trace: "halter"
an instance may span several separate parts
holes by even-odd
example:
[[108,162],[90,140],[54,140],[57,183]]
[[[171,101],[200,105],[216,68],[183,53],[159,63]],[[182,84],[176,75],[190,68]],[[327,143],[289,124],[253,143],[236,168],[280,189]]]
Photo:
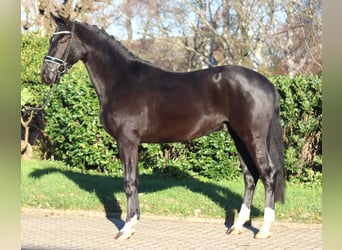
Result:
[[53,63],[59,65],[57,68],[59,74],[62,75],[67,72],[69,67],[67,62],[66,61],[67,58],[70,52],[71,46],[73,39],[75,27],[75,23],[73,21],[72,23],[72,30],[70,31],[61,31],[53,33],[53,37],[55,35],[63,34],[67,34],[71,35],[71,38],[69,42],[68,46],[62,59],[55,57],[47,55],[44,58],[44,62]]
[[[64,31],[54,32],[53,35],[66,34],[72,35],[71,36],[70,41],[63,57],[63,59],[47,55],[45,56],[43,61],[49,63],[53,63],[58,65],[57,70],[58,74],[62,75],[67,72],[69,67],[66,61],[67,58],[70,52],[71,46],[73,39],[75,27],[75,23],[73,22],[71,31]],[[52,85],[50,85],[50,89],[48,93],[45,98],[43,105],[39,107],[24,106],[25,110],[30,111],[42,111],[47,105],[53,90],[56,89],[57,85],[55,85],[54,84],[55,88],[54,89]]]

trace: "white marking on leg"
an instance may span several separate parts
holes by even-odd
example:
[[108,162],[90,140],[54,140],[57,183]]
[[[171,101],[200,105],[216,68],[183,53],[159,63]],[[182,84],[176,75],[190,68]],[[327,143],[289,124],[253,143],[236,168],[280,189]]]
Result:
[[214,82],[217,83],[221,80],[222,76],[222,73],[220,72],[215,74],[214,74],[212,79],[213,79]]
[[137,223],[137,215],[134,215],[130,220],[126,222],[124,226],[120,231],[120,232],[125,233],[129,233],[134,227]]
[[250,214],[250,209],[244,204],[242,204],[241,207],[238,217],[236,221],[233,226],[236,229],[241,230],[244,223],[249,220]]
[[264,223],[261,229],[264,233],[269,233],[270,231],[271,224],[274,222],[275,218],[275,214],[274,210],[268,207],[265,208],[264,217]]

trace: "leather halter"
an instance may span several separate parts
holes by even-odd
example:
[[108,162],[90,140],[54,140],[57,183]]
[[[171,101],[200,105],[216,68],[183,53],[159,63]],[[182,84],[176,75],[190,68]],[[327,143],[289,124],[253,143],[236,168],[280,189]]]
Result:
[[62,58],[62,59],[55,57],[47,55],[44,58],[44,62],[51,63],[53,63],[59,65],[57,68],[59,74],[62,75],[67,72],[70,67],[66,61],[67,58],[70,52],[71,47],[73,40],[74,32],[75,28],[75,24],[73,21],[72,26],[72,30],[70,31],[61,31],[53,33],[53,35],[66,34],[72,35],[71,36],[71,38],[67,48],[63,57]]

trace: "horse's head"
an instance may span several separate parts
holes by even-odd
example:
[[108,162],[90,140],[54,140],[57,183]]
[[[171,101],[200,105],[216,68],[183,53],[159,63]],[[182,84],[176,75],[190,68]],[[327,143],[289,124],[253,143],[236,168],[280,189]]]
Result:
[[52,14],[51,15],[53,20],[57,26],[55,31],[50,39],[50,47],[48,53],[44,58],[41,74],[42,80],[46,83],[51,84],[59,82],[61,76],[74,64],[85,55],[82,43],[81,42],[76,34],[76,24],[72,21],[67,18],[62,17],[58,17]]

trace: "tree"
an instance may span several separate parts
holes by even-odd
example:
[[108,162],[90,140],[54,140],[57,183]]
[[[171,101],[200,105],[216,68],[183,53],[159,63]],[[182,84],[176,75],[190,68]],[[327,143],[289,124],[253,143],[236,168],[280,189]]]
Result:
[[42,37],[50,34],[53,30],[50,14],[50,12],[56,13],[57,12],[65,17],[70,16],[71,19],[76,19],[82,22],[87,22],[92,24],[96,24],[105,30],[119,16],[118,11],[118,5],[113,5],[111,0],[99,0],[95,1],[87,0],[65,0],[61,1],[43,0],[22,0],[22,31],[39,31]]
[[270,49],[269,53],[274,55],[277,59],[276,60],[281,65],[283,65],[283,72],[292,76],[297,74],[312,73],[316,73],[320,74],[322,71],[322,0],[289,0],[287,4],[282,7],[282,12],[284,15],[284,20],[278,19],[279,22],[275,28],[276,31],[270,40],[269,49]]
[[162,8],[153,10],[154,21],[153,28],[149,32],[149,37],[158,37],[158,44],[162,46],[167,43],[171,44],[186,55],[187,70],[226,64],[237,64],[253,68],[266,74],[288,74],[293,75],[305,73],[313,73],[320,74],[322,70],[322,0],[288,0],[281,2],[273,0],[248,1],[236,0],[232,1],[220,0],[193,0],[184,2],[178,1],[163,4]]
[[275,9],[275,0],[251,1],[201,0],[193,0],[191,1],[178,1],[163,4],[161,9],[154,9],[154,18],[153,29],[149,31],[149,37],[157,37],[161,43],[172,43],[179,50],[183,50],[187,55],[187,61],[188,69],[202,68],[231,63],[238,64],[258,69],[259,65],[265,63],[265,40],[269,32],[270,27],[273,21]]
[[227,64],[236,64],[252,68],[268,75],[287,74],[293,76],[297,74],[310,73],[320,74],[322,70],[322,0],[285,0],[281,2],[274,0],[177,0],[173,1],[159,0],[124,0],[120,1],[102,0],[93,1],[87,0],[66,0],[62,1],[40,0],[22,0],[23,30],[39,30],[44,37],[52,31],[49,11],[58,11],[65,16],[69,15],[79,21],[94,24],[110,32],[120,33],[119,38],[124,39],[123,43],[136,54],[168,69],[185,71]]

